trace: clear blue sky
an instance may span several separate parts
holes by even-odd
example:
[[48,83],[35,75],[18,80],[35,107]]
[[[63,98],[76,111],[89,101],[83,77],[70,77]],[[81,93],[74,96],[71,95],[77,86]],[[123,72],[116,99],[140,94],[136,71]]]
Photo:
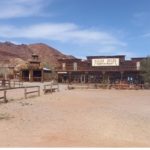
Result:
[[119,54],[123,55],[127,55],[128,58],[133,57],[140,56],[140,57],[149,55],[150,53],[150,0],[6,0],[0,0],[0,41],[11,41],[15,43],[22,43],[26,44],[33,43],[45,43],[58,49],[66,54],[72,55],[83,58],[90,55],[115,55]]

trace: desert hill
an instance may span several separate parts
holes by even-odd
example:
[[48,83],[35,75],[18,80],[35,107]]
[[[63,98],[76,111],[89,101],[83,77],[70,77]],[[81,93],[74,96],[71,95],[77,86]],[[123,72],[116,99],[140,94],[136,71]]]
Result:
[[31,55],[34,54],[38,54],[41,61],[41,62],[46,64],[47,66],[54,67],[58,66],[58,59],[63,58],[73,58],[73,56],[68,56],[62,53],[56,49],[45,44],[41,43],[27,45],[25,44],[18,45],[8,42],[6,42],[2,43],[1,41],[0,46],[0,64],[6,63],[7,62],[8,64],[15,65],[21,61],[26,61],[31,58]]

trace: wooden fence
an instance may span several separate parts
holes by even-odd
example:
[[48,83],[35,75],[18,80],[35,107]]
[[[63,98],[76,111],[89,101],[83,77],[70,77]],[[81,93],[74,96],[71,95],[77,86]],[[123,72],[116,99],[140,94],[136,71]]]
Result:
[[49,92],[51,93],[57,91],[55,90],[59,91],[59,84],[57,83],[52,83],[50,84],[44,85],[44,90],[43,88],[44,94],[45,94]]
[[[17,89],[24,89],[24,96],[26,100],[28,97],[28,95],[36,93],[38,97],[39,95],[40,97],[40,86],[26,86],[24,87],[22,82],[17,81],[13,81],[13,86],[9,87],[4,87],[1,89],[0,90],[2,96],[0,96],[0,99],[3,99],[5,103],[8,102],[7,95],[7,91]],[[44,85],[44,90],[43,88],[44,94],[45,94],[49,92],[51,93],[57,90],[58,92],[59,90],[59,84],[57,83],[52,83],[50,84]]]
[[11,87],[23,87],[23,82],[19,81],[11,81]]
[[9,87],[10,89],[11,83],[10,85],[10,80],[1,80],[0,83],[0,87]]
[[6,104],[8,101],[6,95],[7,91],[5,90],[1,91],[3,92],[3,96],[1,97],[0,98],[1,99],[3,99]]
[[[37,96],[40,96],[40,86],[26,86],[28,87],[24,87],[24,93],[25,99],[27,99],[27,95],[35,93],[37,93]],[[34,90],[30,91],[27,90],[29,89],[33,89],[34,88]],[[36,91],[35,89],[36,87],[37,89]]]
[[17,87],[23,87],[23,82],[19,81],[3,80],[0,80],[0,87],[12,88]]
[[[24,89],[24,93],[25,99],[29,98],[26,96],[33,93],[37,93],[38,96],[40,96],[40,86],[29,86],[25,87],[18,87],[10,88],[0,89],[0,92],[3,94],[0,94],[4,96],[0,96],[0,99],[3,99],[6,104],[8,102],[7,95],[7,91],[17,89]],[[34,88],[34,90],[30,91],[32,90],[28,91],[28,89],[33,89]],[[36,87],[37,89],[36,91],[35,89]]]
[[59,84],[58,83],[54,83],[53,82],[52,87],[58,91],[59,93]]

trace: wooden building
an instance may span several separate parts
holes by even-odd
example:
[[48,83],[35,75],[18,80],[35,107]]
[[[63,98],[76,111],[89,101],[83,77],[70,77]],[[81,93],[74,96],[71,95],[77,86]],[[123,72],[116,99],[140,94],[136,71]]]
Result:
[[15,72],[16,76],[18,76],[20,80],[21,81],[25,81],[34,82],[38,81],[42,82],[45,81],[49,81],[51,77],[51,70],[43,67],[41,64],[41,60],[40,62],[38,55],[34,54],[33,54],[31,59],[29,60],[28,61],[26,64],[23,64],[19,66],[20,68]]
[[8,80],[6,79],[13,79],[14,77],[14,66],[9,63],[9,60],[8,60],[2,59],[4,60],[0,60],[0,80],[4,79]]
[[131,60],[127,60],[125,59],[125,55],[118,55],[114,56],[88,56],[86,60],[76,59],[59,59],[60,65],[57,69],[58,77],[58,81],[60,82],[64,82],[83,83],[114,83],[122,81],[127,82],[141,83],[142,81],[143,83],[142,78],[140,75],[140,61],[145,58],[131,58]]

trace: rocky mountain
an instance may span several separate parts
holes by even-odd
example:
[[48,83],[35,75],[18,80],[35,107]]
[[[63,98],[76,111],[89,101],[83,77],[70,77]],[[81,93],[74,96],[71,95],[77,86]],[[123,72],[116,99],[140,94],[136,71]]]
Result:
[[20,58],[24,60],[26,60],[31,57],[32,51],[28,46],[23,44],[21,45],[16,45],[12,43],[8,42],[4,42],[6,43],[0,43],[0,60],[8,60],[12,58]]
[[5,43],[0,43],[0,64],[8,62],[6,63],[8,63],[12,65],[15,65],[21,61],[26,61],[31,58],[32,53],[33,54],[35,54],[39,55],[39,57],[42,63],[45,63],[47,66],[54,67],[58,66],[58,59],[62,58],[66,58],[70,59],[71,58],[75,58],[72,56],[68,56],[62,53],[56,49],[45,44],[41,43],[26,45],[24,44],[18,45],[8,42],[3,42]]

